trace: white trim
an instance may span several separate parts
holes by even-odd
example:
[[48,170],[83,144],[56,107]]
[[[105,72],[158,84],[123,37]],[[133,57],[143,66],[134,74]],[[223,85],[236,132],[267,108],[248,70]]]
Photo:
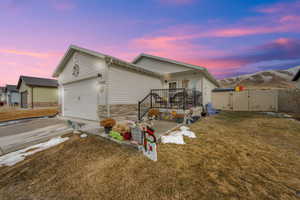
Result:
[[98,77],[98,74],[96,71],[95,73],[97,73],[96,75],[86,76],[88,77],[83,77],[79,79],[71,81],[65,82],[60,83],[63,85],[65,85],[70,84],[78,82],[85,80],[96,78]]

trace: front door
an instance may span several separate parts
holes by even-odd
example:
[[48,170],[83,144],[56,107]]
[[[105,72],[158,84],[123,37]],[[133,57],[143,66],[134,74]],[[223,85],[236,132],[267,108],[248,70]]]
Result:
[[28,96],[28,92],[26,91],[22,92],[21,93],[21,107],[23,108],[27,108],[28,106],[28,98],[27,100]]

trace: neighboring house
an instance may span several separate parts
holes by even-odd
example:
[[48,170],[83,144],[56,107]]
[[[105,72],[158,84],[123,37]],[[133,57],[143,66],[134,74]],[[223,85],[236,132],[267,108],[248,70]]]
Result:
[[19,105],[20,101],[20,95],[16,85],[6,85],[5,89],[5,93],[6,103],[10,106],[14,106]]
[[296,83],[296,88],[300,89],[300,69],[296,74],[292,80],[293,81],[297,82]]
[[[127,62],[116,58],[83,48],[71,45],[52,75],[58,78],[59,86],[59,103],[61,106],[61,116],[68,117],[92,120],[98,120],[107,117],[112,117],[116,118],[124,116],[136,116],[138,107],[138,102],[149,96],[151,89],[159,89],[171,87],[173,88],[182,87],[193,88],[207,91],[207,95],[210,95],[210,88],[214,89],[218,84],[214,78],[203,68],[191,65],[180,63],[170,63],[170,61],[161,61],[153,60],[153,65],[146,66],[139,62],[144,60],[144,58],[136,59],[136,64]],[[162,63],[162,67],[166,66],[171,69],[176,68],[180,68],[173,71],[162,72],[155,69],[156,65]],[[205,102],[209,102],[210,97],[205,96]],[[171,83],[176,80],[176,85]]]
[[6,102],[6,98],[5,87],[0,87],[0,106],[4,106],[4,105]]
[[0,87],[0,102],[4,103],[6,101],[5,96],[5,87]]
[[27,108],[48,107],[57,106],[58,104],[58,84],[57,80],[51,79],[42,78],[25,76],[20,76],[17,87],[18,91],[19,90],[21,98],[20,104],[22,108]]

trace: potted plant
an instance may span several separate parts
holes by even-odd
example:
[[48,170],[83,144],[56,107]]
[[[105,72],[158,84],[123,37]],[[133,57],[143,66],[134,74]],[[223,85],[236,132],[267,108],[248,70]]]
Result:
[[156,119],[158,119],[158,118],[160,114],[159,110],[157,109],[150,109],[148,113],[148,117]]
[[183,123],[184,119],[184,114],[177,114],[174,116],[176,123]]
[[106,134],[110,134],[109,133],[112,129],[112,128],[116,123],[116,121],[115,120],[111,118],[106,118],[108,119],[105,119],[101,121],[100,120],[100,125],[103,126]]

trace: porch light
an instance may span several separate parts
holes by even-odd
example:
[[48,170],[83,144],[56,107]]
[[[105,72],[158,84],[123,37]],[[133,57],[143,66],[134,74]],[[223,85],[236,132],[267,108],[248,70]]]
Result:
[[97,80],[98,84],[104,83],[103,82],[103,75],[100,73],[98,73],[97,76]]

